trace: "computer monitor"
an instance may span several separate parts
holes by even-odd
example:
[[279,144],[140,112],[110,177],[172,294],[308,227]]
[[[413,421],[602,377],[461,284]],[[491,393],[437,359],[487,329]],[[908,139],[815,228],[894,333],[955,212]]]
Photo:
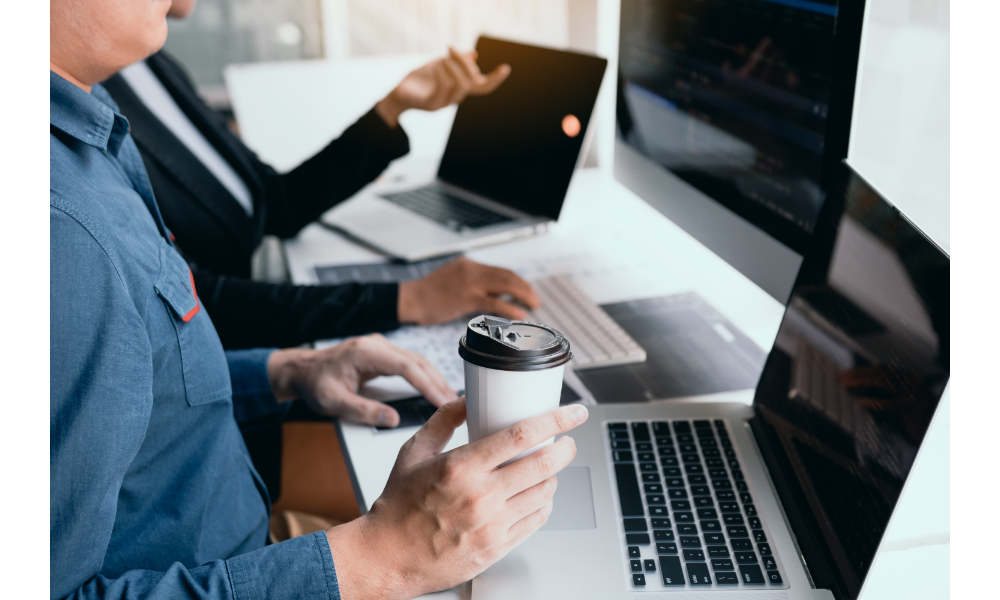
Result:
[[615,162],[615,177],[782,303],[787,301],[804,251],[837,166],[847,154],[864,0],[622,0],[619,44]]

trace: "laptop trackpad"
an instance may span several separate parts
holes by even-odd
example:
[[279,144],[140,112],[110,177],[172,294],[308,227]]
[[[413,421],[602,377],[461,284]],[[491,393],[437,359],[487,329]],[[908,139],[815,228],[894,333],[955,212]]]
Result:
[[539,530],[583,530],[596,528],[596,521],[592,494],[590,472],[589,467],[570,467],[565,469],[558,474],[558,486],[553,499],[553,510],[544,526]]

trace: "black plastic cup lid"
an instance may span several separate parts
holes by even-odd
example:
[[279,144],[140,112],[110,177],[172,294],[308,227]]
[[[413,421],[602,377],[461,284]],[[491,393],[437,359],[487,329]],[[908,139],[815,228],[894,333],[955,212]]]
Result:
[[466,334],[459,342],[459,355],[466,361],[475,365],[496,370],[517,371],[540,370],[554,367],[567,363],[572,357],[569,341],[558,331],[549,326],[521,321],[512,321],[494,316],[482,315],[469,321]]

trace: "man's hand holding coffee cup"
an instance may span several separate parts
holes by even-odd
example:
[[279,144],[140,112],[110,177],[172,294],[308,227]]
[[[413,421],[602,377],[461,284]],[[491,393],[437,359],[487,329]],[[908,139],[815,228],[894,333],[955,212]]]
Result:
[[550,438],[566,432],[585,422],[589,414],[584,406],[571,405],[520,422],[470,444],[442,453],[457,427],[466,419],[465,399],[459,399],[442,406],[401,449],[384,492],[364,517],[327,531],[342,596],[350,598],[408,598],[457,585],[481,573],[544,524],[552,509],[552,498],[556,488],[556,474],[572,461],[577,451],[573,438],[566,437],[502,468],[497,466]]

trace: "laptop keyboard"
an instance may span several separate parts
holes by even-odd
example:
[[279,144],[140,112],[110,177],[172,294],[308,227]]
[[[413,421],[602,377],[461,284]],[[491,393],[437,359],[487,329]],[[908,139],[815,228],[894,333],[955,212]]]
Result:
[[769,541],[767,529],[760,516],[723,420],[607,422],[607,440],[617,488],[629,587],[635,591],[753,588],[781,588],[786,586]]
[[476,229],[514,220],[512,218],[496,213],[451,194],[445,193],[438,185],[430,185],[403,192],[381,195],[387,200],[432,220],[454,231],[461,231],[465,229]]

